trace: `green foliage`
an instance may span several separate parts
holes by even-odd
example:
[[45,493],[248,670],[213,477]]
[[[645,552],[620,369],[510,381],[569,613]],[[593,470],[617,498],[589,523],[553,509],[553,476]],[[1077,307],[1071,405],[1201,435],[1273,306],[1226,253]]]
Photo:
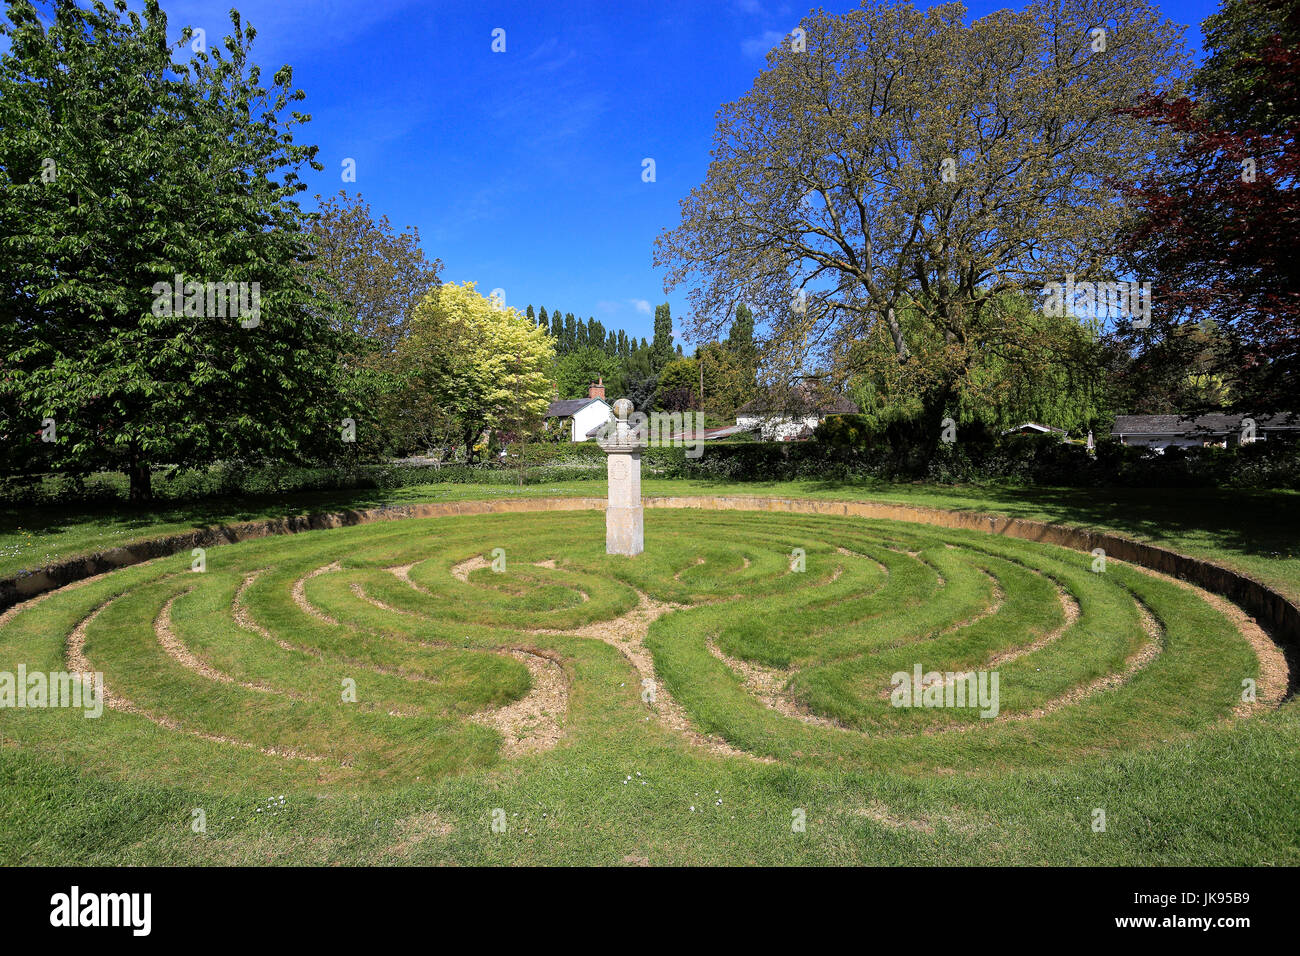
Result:
[[419,302],[438,285],[441,260],[428,260],[420,246],[419,230],[412,226],[397,234],[386,215],[375,220],[368,203],[341,190],[338,196],[323,199],[311,223],[309,238],[315,268],[308,277],[318,284],[322,295],[336,300],[340,307],[336,317],[341,331],[353,337],[362,351],[368,354],[390,355],[403,333],[407,317]]
[[624,396],[629,399],[637,410],[648,413],[656,409],[656,400],[658,389],[658,376],[654,370],[654,363],[651,351],[645,344],[643,339],[641,345],[633,350],[626,359]]
[[[1089,0],[1046,0],[967,21],[967,9],[953,2],[921,11],[905,3],[868,3],[842,14],[814,11],[800,21],[803,44],[777,43],[748,93],[720,109],[708,176],[681,202],[681,224],[658,238],[654,263],[666,271],[666,289],[689,286],[698,338],[727,323],[736,301],[751,303],[768,321],[763,365],[773,374],[791,380],[815,366],[844,376],[864,371],[886,378],[892,396],[919,398],[935,422],[963,391],[979,403],[970,369],[996,351],[1009,366],[1053,347],[1019,312],[1001,308],[1006,296],[1027,296],[1071,273],[1088,280],[1116,268],[1116,229],[1131,215],[1117,182],[1138,177],[1173,153],[1174,137],[1120,111],[1148,90],[1181,83],[1186,66],[1177,27],[1144,0],[1118,7]],[[878,359],[868,370],[851,363],[857,356]],[[1100,49],[1090,30],[1107,30]]]
[[655,371],[661,371],[673,358],[672,333],[672,322],[669,304],[666,302],[656,306],[654,316],[654,337],[652,345],[652,358]]
[[[148,498],[152,462],[194,465],[225,458],[297,458],[327,447],[339,448],[338,421],[350,411],[340,401],[336,358],[342,348],[331,305],[307,281],[304,216],[293,196],[305,188],[297,175],[305,164],[318,169],[315,147],[294,144],[291,131],[309,118],[288,106],[302,99],[286,66],[267,83],[249,57],[255,31],[231,12],[232,36],[178,64],[167,39],[167,20],[154,0],[138,13],[60,3],[47,30],[29,2],[10,3],[0,69],[0,359],[5,365],[1,431],[23,438],[9,451],[28,454],[43,419],[53,419],[58,439],[47,446],[45,463],[81,472],[108,466],[129,472],[133,499]],[[216,303],[193,283],[245,283],[244,314],[212,316]],[[179,274],[185,298],[178,312],[167,289]],[[260,313],[251,320],[254,282],[260,291]]]
[[1104,351],[1094,327],[1071,316],[1047,317],[1025,296],[1006,293],[991,302],[982,324],[987,333],[979,346],[966,351],[932,328],[910,304],[895,313],[910,354],[918,359],[918,368],[932,369],[919,390],[916,371],[901,367],[893,350],[877,340],[867,339],[849,346],[844,365],[855,370],[848,379],[848,393],[879,429],[937,411],[963,424],[978,424],[1002,431],[1030,420],[1077,432],[1108,425],[1111,417],[1104,373]]
[[696,361],[703,372],[703,393],[699,398],[700,405],[708,414],[722,421],[733,422],[738,409],[757,395],[755,359],[756,353],[752,346],[711,342],[703,345],[696,351]]
[[1283,48],[1294,48],[1300,44],[1300,20],[1292,0],[1225,0],[1220,9],[1202,22],[1203,46],[1208,55],[1193,77],[1193,90],[1213,123],[1235,131],[1252,129],[1260,132],[1273,133],[1294,129],[1299,121],[1293,96],[1278,95],[1271,86],[1263,58],[1272,37],[1279,37]]
[[368,204],[343,192],[322,202],[309,231],[314,267],[308,276],[322,296],[336,302],[335,326],[346,341],[346,353],[341,358],[346,377],[340,385],[354,420],[362,423],[355,434],[355,458],[368,458],[427,445],[426,420],[415,415],[411,396],[403,387],[402,375],[393,359],[408,328],[408,319],[414,307],[439,285],[440,260],[428,260],[421,249],[418,230],[411,228],[398,235],[386,217],[375,220]]
[[554,378],[560,399],[587,398],[589,386],[596,383],[603,378],[606,388],[606,395],[613,399],[621,394],[623,373],[617,359],[592,346],[587,346],[558,356],[555,362]]
[[699,364],[695,359],[687,358],[673,359],[663,367],[659,374],[659,389],[665,391],[683,390],[694,392],[698,391]]
[[[538,325],[553,338],[556,357],[554,377],[560,399],[586,397],[588,387],[603,378],[609,400],[624,397],[631,399],[639,410],[648,411],[655,407],[658,388],[656,354],[646,342],[629,336],[625,330],[607,330],[602,323],[591,317],[584,323],[575,320],[570,324],[571,313],[562,319],[558,311],[548,314],[544,306],[539,312]],[[671,336],[665,354],[672,356]],[[666,329],[671,332],[671,318]]]
[[473,283],[441,285],[418,305],[409,319],[410,330],[398,347],[396,365],[408,387],[404,396],[397,396],[397,402],[413,409],[416,416],[428,424],[429,445],[461,445],[470,461],[487,448],[481,443],[485,433],[498,431],[527,432],[537,428],[550,396],[550,374],[554,359],[552,340],[524,315],[511,308],[499,308],[477,292]]
[[754,333],[755,325],[752,310],[746,305],[742,303],[736,308],[736,314],[727,338],[725,344],[728,349],[739,356],[746,356],[754,347]]

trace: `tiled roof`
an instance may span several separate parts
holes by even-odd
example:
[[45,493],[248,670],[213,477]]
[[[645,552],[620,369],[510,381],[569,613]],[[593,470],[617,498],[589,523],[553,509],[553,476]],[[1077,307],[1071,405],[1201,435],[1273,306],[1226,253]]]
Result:
[[[1111,435],[1224,435],[1239,431],[1243,418],[1252,417],[1240,414],[1213,413],[1189,418],[1177,415],[1117,415],[1111,431]],[[1288,413],[1274,415],[1254,416],[1257,429],[1300,429],[1300,416]]]
[[737,416],[775,416],[802,417],[814,415],[822,416],[836,414],[857,414],[860,410],[857,405],[844,396],[825,393],[815,393],[806,386],[797,386],[785,393],[767,393],[747,403],[737,410]]
[[546,410],[545,417],[569,417],[594,402],[599,402],[603,400],[596,398],[582,398],[584,399],[560,400],[551,402]]

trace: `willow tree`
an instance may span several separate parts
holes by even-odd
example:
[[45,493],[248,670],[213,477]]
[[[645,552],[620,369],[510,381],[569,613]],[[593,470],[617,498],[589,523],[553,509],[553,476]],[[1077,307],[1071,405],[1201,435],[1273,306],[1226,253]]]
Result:
[[[716,337],[743,300],[769,319],[760,341],[769,371],[793,376],[813,366],[845,373],[851,355],[888,363],[879,371],[935,414],[978,391],[980,377],[970,371],[1002,347],[1058,349],[1039,323],[1028,326],[1019,312],[1000,307],[1008,295],[1040,292],[1045,282],[1105,276],[1114,265],[1114,235],[1129,214],[1115,183],[1137,177],[1171,149],[1160,132],[1119,111],[1151,89],[1177,87],[1187,69],[1177,29],[1144,0],[1041,0],[1020,11],[1001,10],[967,24],[965,7],[950,3],[922,12],[908,5],[867,5],[843,15],[812,14],[773,51],[749,93],[720,111],[708,177],[681,203],[681,224],[656,240],[655,265],[666,269],[665,291],[689,285],[697,340]],[[850,348],[864,340],[878,341],[883,348]]]

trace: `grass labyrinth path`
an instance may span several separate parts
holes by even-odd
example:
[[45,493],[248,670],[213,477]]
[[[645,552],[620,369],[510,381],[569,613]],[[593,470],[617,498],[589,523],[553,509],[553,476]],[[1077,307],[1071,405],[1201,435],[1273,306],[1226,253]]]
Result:
[[[104,774],[233,791],[263,786],[366,790],[425,781],[520,761],[582,760],[596,751],[665,747],[767,763],[911,773],[1000,771],[1067,764],[1089,755],[1134,750],[1197,734],[1217,723],[1277,705],[1286,682],[1270,644],[1201,593],[1112,560],[1103,574],[1090,571],[1091,557],[1039,544],[885,521],[679,510],[646,513],[647,553],[633,560],[605,556],[601,512],[518,514],[394,521],[212,548],[203,574],[183,554],[101,576],[14,608],[0,620],[0,669],[103,671],[110,707],[99,721],[73,711],[7,710],[0,719],[3,740]],[[892,673],[997,671],[998,716],[982,718],[977,707],[894,707],[890,699]],[[1259,680],[1259,703],[1241,703],[1245,678]],[[804,571],[791,570],[796,548],[804,553]]]

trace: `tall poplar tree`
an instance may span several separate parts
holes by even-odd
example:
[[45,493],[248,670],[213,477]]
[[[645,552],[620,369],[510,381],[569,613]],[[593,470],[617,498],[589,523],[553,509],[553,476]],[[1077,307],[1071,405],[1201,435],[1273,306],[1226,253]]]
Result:
[[666,302],[656,307],[654,317],[653,360],[657,372],[673,360],[674,354],[672,339],[672,322],[669,303]]

